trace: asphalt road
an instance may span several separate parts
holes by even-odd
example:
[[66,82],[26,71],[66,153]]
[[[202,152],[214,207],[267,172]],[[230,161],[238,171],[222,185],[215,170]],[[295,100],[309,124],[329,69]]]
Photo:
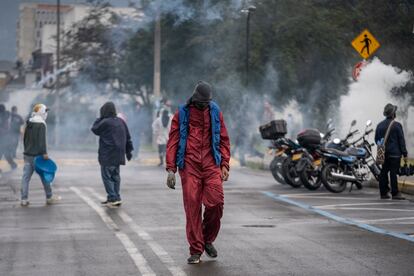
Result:
[[59,161],[59,171],[54,187],[55,192],[63,197],[62,203],[52,206],[46,206],[43,192],[38,177],[34,176],[30,191],[30,207],[24,208],[20,206],[11,188],[18,192],[22,169],[4,175],[0,181],[0,275],[109,275],[333,275],[414,275],[414,203],[410,201],[399,202],[378,200],[377,191],[368,189],[335,195],[322,190],[311,193],[303,189],[294,189],[275,183],[269,173],[237,168],[231,169],[231,180],[225,184],[225,206],[221,232],[215,244],[220,256],[214,260],[204,256],[200,265],[187,265],[188,247],[185,236],[185,224],[180,185],[176,191],[168,190],[165,186],[165,171],[153,164],[156,160],[150,155],[145,155],[141,161],[135,161],[122,168],[122,193],[124,204],[120,209],[108,209],[99,205],[99,201],[105,196],[94,154],[85,153],[74,155],[63,152],[53,156]]

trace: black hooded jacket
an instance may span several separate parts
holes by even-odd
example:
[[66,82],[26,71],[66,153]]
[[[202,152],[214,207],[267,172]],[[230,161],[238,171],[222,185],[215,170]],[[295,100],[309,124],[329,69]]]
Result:
[[100,137],[99,142],[98,160],[101,166],[114,166],[125,165],[125,156],[130,155],[133,150],[133,147],[129,130],[125,122],[120,118],[116,117],[116,113],[115,106],[111,103],[106,103],[101,109],[101,117],[95,121],[91,129],[94,134]]
[[[386,152],[386,157],[397,158],[401,158],[401,156],[407,157],[408,152],[407,152],[405,140],[402,125],[398,122],[394,122],[390,130],[389,135],[387,142],[385,146]],[[378,124],[375,135],[375,142],[378,143],[381,139],[385,137],[386,132],[392,120],[388,118]]]

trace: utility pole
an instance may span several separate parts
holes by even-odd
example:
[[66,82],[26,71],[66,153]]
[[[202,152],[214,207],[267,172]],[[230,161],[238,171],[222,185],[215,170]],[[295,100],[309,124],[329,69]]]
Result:
[[55,70],[56,78],[55,90],[56,94],[56,100],[55,104],[56,110],[54,110],[55,116],[55,145],[58,146],[60,145],[60,77],[59,73],[60,65],[60,23],[61,19],[60,8],[60,0],[57,0],[57,13],[56,11],[57,17],[57,26],[56,43],[57,41],[56,48],[56,66]]
[[154,75],[153,84],[154,94],[155,98],[160,98],[161,94],[161,40],[161,17],[159,13],[156,18],[155,24],[154,41]]
[[246,26],[246,45],[245,64],[245,86],[248,87],[249,83],[249,69],[250,49],[250,21],[251,13],[256,11],[256,7],[254,6],[250,6],[247,8],[242,10],[243,13],[247,13]]

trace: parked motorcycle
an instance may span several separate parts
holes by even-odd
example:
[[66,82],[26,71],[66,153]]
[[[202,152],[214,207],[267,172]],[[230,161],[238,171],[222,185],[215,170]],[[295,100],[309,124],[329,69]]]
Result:
[[[337,147],[342,149],[346,146],[345,150],[336,149],[327,147],[322,149],[324,160],[321,176],[322,182],[326,189],[334,193],[339,193],[344,191],[347,187],[347,183],[351,183],[351,191],[354,184],[358,189],[362,189],[362,183],[371,179],[372,175],[379,178],[379,169],[372,154],[372,145],[365,138],[374,131],[368,128],[372,125],[372,122],[368,120],[364,133],[360,139],[352,143],[347,141],[359,131],[350,131],[346,138],[344,140],[334,139],[334,143]],[[351,128],[356,124],[356,120],[352,122]],[[354,146],[361,141],[363,142],[356,147]]]
[[270,151],[270,154],[274,155],[274,156],[269,166],[272,175],[277,182],[283,185],[286,184],[282,174],[282,164],[286,157],[286,153],[287,147],[282,144],[279,140],[274,140],[276,141],[272,141],[272,145],[269,147]]
[[[322,185],[321,176],[322,162],[322,158],[321,147],[324,147],[326,143],[330,141],[331,137],[335,130],[328,121],[328,130],[324,135],[320,135],[321,137],[320,143],[314,145],[310,144],[302,143],[301,144],[305,149],[302,157],[296,166],[296,171],[298,172],[300,179],[302,183],[307,189],[312,190],[316,190]],[[319,135],[316,132],[315,135]],[[302,134],[300,132],[299,136]]]

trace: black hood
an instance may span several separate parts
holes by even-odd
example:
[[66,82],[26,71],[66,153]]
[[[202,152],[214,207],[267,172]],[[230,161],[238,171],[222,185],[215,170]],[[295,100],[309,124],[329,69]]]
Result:
[[117,116],[116,107],[115,109],[115,104],[112,102],[107,102],[102,106],[100,110],[100,114],[101,118],[112,118]]

